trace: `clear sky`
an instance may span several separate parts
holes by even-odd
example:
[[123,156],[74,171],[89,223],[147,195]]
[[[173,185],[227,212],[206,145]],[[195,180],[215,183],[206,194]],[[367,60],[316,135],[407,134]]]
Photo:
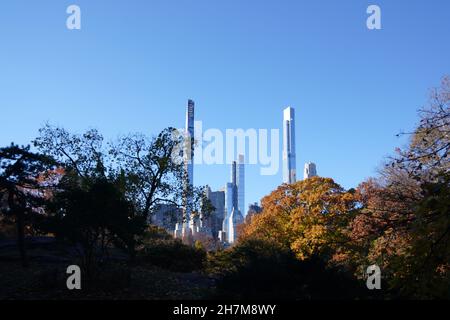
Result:
[[[365,178],[373,175],[386,155],[406,142],[394,136],[398,131],[412,129],[417,122],[416,110],[427,103],[428,89],[438,85],[441,77],[450,72],[450,1],[446,0],[353,0],[257,0],[70,0],[44,0],[34,1],[1,1],[0,10],[0,146],[12,142],[26,144],[37,135],[38,128],[48,121],[76,132],[97,127],[109,140],[127,132],[144,132],[153,136],[166,126],[183,127],[186,101],[191,97],[196,103],[196,118],[202,120],[204,128],[257,128],[282,128],[282,109],[289,105],[296,109],[297,168],[301,177],[304,162],[316,162],[319,175],[331,177],[346,188],[354,187]],[[281,171],[276,176],[259,176],[259,166],[247,166],[246,203],[257,201],[281,183]],[[217,190],[229,180],[228,166],[195,166],[195,183],[201,185],[208,184]],[[82,13],[82,30],[66,29],[66,8],[72,4],[80,5]],[[371,4],[378,4],[382,11],[382,30],[368,30],[366,8]]]

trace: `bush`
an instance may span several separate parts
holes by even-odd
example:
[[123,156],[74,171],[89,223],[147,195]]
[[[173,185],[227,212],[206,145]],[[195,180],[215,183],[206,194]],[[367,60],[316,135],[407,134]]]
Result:
[[148,244],[155,240],[170,240],[174,238],[165,230],[165,229],[155,225],[149,225],[146,229],[143,235],[143,242],[144,244]]
[[0,217],[0,240],[9,238],[13,238],[16,237],[16,227],[14,223],[10,222],[5,220]]
[[327,268],[325,262],[315,256],[305,261],[298,260],[292,252],[266,240],[249,239],[228,250],[211,254],[208,261],[208,270],[220,276],[217,285],[217,298],[226,299],[347,299],[361,297],[364,288],[343,271]]
[[120,290],[124,288],[129,287],[131,283],[131,269],[127,265],[118,263],[120,264],[109,264],[102,268],[102,271],[92,284],[88,284],[94,288],[100,288],[107,291],[111,291]]
[[166,240],[157,239],[146,243],[143,249],[139,251],[138,258],[141,261],[146,262],[159,267],[173,271],[180,272],[189,272],[203,269],[206,261],[206,253],[204,249],[200,248],[196,248],[185,245],[178,239]]
[[64,288],[65,284],[65,270],[62,269],[64,268],[60,268],[52,267],[54,268],[49,268],[39,272],[38,275],[37,279],[39,287],[43,289],[48,290],[58,288]]

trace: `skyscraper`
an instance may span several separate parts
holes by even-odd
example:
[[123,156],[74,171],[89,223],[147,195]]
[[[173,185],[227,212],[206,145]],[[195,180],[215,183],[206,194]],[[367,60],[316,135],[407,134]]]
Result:
[[[188,104],[186,110],[186,129],[185,127],[186,140],[184,156],[184,160],[187,177],[187,184],[191,187],[193,187],[193,170],[194,148],[194,108],[195,104],[193,100],[188,100]],[[192,197],[190,196],[188,201],[192,201]]]
[[165,229],[169,232],[173,231],[176,226],[176,223],[182,219],[183,214],[183,210],[174,204],[170,204],[162,203],[157,205],[156,205],[152,215],[149,216],[148,221],[152,224],[161,227]]
[[317,176],[317,172],[315,163],[309,162],[307,163],[305,163],[304,170],[304,178],[305,180],[312,177]]
[[250,215],[255,215],[261,213],[263,209],[262,208],[257,202],[254,203],[249,205],[248,212],[247,211],[247,216]]
[[238,205],[238,197],[237,178],[237,162],[235,161],[232,162],[231,170],[231,174],[232,194],[232,202],[231,206],[232,208],[236,207],[237,209]]
[[242,215],[246,214],[245,213],[245,170],[244,157],[243,155],[239,155],[238,159],[237,170],[237,186],[238,200],[237,198],[238,204],[238,208]]
[[234,208],[234,204],[235,186],[232,182],[228,182],[225,187],[225,214],[222,226],[222,231],[226,232],[225,233],[225,240],[230,243],[229,237],[230,233],[230,229],[232,226],[232,219],[231,221],[232,213]]
[[296,165],[295,142],[295,111],[292,107],[287,107],[283,113],[283,182],[290,184],[296,182]]
[[231,244],[235,242],[238,236],[236,227],[244,221],[243,215],[239,208],[241,207],[240,200],[243,206],[244,204],[244,158],[241,154],[239,157],[239,166],[236,161],[233,161],[231,167],[231,182],[227,183],[225,187],[225,214],[222,227],[222,232],[220,236],[221,240]]
[[193,170],[194,148],[194,101],[189,99],[186,109],[186,118],[185,135],[183,155],[184,165],[186,172],[186,179],[185,183],[186,195],[184,201],[183,221],[175,226],[175,236],[183,238],[183,241],[190,242],[192,238],[192,234],[195,229],[194,221],[191,218],[191,214],[193,202],[192,189],[193,191]]
[[206,196],[214,207],[215,208],[211,215],[208,219],[210,223],[209,224],[213,237],[216,237],[221,229],[222,229],[222,225],[225,214],[225,191],[212,191],[208,185],[206,188]]

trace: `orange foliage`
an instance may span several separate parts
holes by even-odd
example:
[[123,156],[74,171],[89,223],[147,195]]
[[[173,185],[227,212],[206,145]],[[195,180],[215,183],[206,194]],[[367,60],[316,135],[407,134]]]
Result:
[[286,248],[290,248],[299,259],[303,260],[313,255],[320,254],[331,254],[346,241],[345,227],[351,218],[351,214],[356,210],[357,198],[354,192],[348,192],[329,178],[314,177],[291,184],[283,184],[270,194],[262,199],[263,212],[253,218],[251,222],[244,225],[241,231],[241,239],[252,238],[263,238],[272,240]]

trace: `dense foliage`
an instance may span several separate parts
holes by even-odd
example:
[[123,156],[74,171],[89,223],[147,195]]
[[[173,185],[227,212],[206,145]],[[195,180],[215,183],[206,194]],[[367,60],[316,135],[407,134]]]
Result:
[[342,299],[362,298],[369,295],[362,283],[353,278],[351,274],[343,270],[328,267],[320,257],[315,255],[300,261],[293,252],[274,241],[267,239],[250,239],[242,241],[231,250],[219,251],[210,255],[208,263],[208,270],[219,277],[217,288],[217,298],[228,299]]
[[[105,145],[102,135],[93,129],[79,135],[70,133],[64,129],[46,125],[34,143],[37,151],[13,145],[0,149],[0,239],[16,235],[22,266],[28,266],[26,236],[44,234],[62,241],[68,251],[73,250],[92,283],[112,284],[118,279],[115,287],[129,285],[132,268],[165,269],[174,272],[204,272],[216,278],[216,297],[262,299],[316,299],[417,298],[421,299],[450,298],[450,163],[448,154],[450,146],[450,78],[445,77],[440,88],[433,90],[429,106],[420,110],[420,121],[415,130],[402,134],[409,137],[408,145],[387,161],[377,177],[369,178],[354,189],[346,190],[331,178],[315,177],[291,184],[284,184],[262,199],[261,206],[250,215],[239,229],[239,242],[228,250],[200,238],[193,247],[175,239],[163,229],[149,225],[149,217],[162,204],[169,204],[177,208],[190,205],[194,216],[200,212],[206,215],[213,209],[201,188],[188,189],[184,183],[186,175],[180,161],[179,147],[180,139],[170,127],[151,139],[138,135],[130,135]],[[364,274],[368,266],[375,264],[381,268],[383,291],[371,292],[365,287]],[[188,205],[185,200],[188,192],[196,199]],[[44,283],[55,283],[52,272]]]
[[361,278],[368,265],[377,264],[382,269],[385,297],[434,298],[450,298],[450,164],[448,154],[450,143],[450,78],[444,78],[441,87],[433,91],[430,106],[420,111],[421,118],[419,126],[411,135],[409,146],[403,150],[398,149],[398,156],[390,159],[377,178],[371,178],[360,184],[356,190],[345,191],[331,179],[315,177],[289,185],[283,185],[262,200],[263,212],[246,223],[241,230],[241,240],[258,239],[273,241],[285,250],[289,250],[302,262],[319,256],[329,267],[336,266],[353,272],[356,278]]

